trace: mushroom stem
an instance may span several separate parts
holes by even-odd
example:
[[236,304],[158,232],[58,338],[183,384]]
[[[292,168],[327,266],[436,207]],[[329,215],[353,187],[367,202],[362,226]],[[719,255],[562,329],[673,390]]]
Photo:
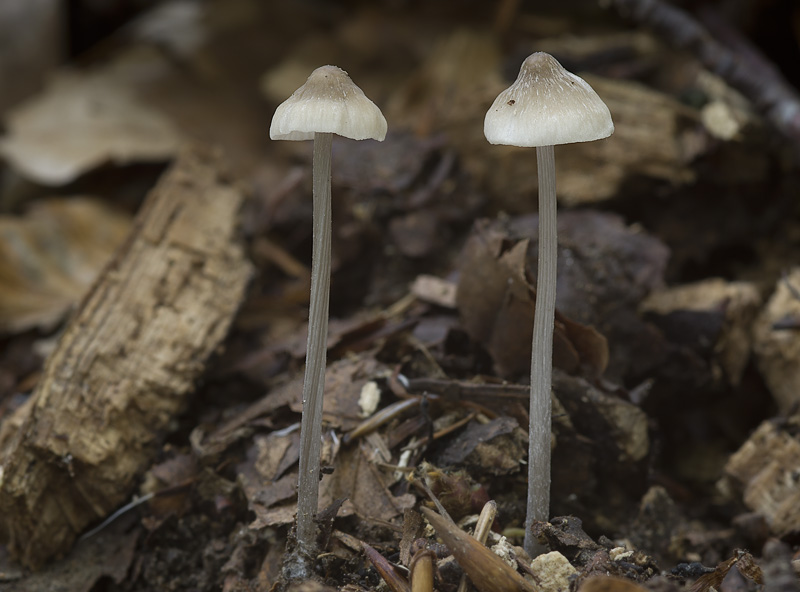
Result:
[[532,342],[530,406],[529,425],[528,489],[524,549],[532,558],[543,551],[533,536],[531,528],[534,521],[546,521],[549,517],[551,470],[551,404],[552,358],[557,272],[557,213],[554,146],[536,147],[539,190],[539,220],[538,265],[534,322]]
[[313,165],[313,232],[311,288],[306,362],[303,388],[298,493],[297,528],[297,543],[303,553],[310,557],[315,555],[317,529],[314,521],[318,506],[323,396],[326,361],[330,284],[331,240],[331,159],[332,133],[316,132],[314,136]]

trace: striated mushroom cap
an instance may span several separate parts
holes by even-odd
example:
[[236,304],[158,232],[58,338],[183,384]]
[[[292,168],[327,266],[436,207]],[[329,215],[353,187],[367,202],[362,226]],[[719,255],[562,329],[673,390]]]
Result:
[[547,53],[538,52],[531,55],[523,62],[517,79],[510,87],[499,94],[486,114],[483,131],[489,143],[529,147],[554,145],[597,140],[610,136],[614,128],[609,109],[587,82],[564,69],[558,61]]
[[311,140],[316,132],[334,133],[354,140],[373,139],[381,141],[386,137],[387,123],[381,111],[352,81],[345,71],[335,66],[328,65],[318,68],[312,72],[305,83],[277,108],[272,120],[270,130],[270,138],[274,140]]

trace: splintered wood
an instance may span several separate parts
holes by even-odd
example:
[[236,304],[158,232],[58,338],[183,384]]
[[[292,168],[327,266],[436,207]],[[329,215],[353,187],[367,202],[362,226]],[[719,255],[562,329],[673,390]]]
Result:
[[744,503],[752,510],[762,515],[773,533],[782,536],[800,529],[800,443],[797,434],[800,416],[793,416],[782,426],[775,422],[765,422],[757,429],[737,452],[731,456],[725,468],[725,475],[718,486],[722,491],[729,494],[741,489]]
[[84,299],[49,359],[21,426],[4,451],[0,468],[0,532],[14,555],[26,566],[37,567],[49,557],[66,551],[80,531],[107,516],[130,496],[137,478],[149,465],[158,441],[172,418],[182,409],[206,361],[226,335],[252,271],[237,238],[237,216],[244,194],[221,173],[219,155],[204,148],[185,149],[178,161],[151,192],[136,219],[132,234]]

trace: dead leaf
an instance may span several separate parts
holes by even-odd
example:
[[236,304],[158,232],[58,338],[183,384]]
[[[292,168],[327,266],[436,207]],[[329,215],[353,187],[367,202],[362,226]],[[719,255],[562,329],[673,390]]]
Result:
[[763,584],[761,570],[755,562],[751,554],[745,551],[737,550],[734,556],[718,564],[713,572],[701,576],[690,588],[690,592],[708,592],[712,589],[719,590],[723,581],[733,567],[736,566],[740,574],[759,584]]
[[334,466],[333,475],[322,480],[320,488],[321,508],[323,498],[328,503],[334,499],[346,497],[348,501],[344,507],[350,505],[357,514],[365,520],[376,519],[382,521],[389,521],[413,506],[416,501],[414,494],[403,494],[396,496],[389,491],[388,487],[394,480],[391,470],[383,469],[369,461],[369,452],[360,441],[354,445],[341,451]]
[[174,156],[180,142],[179,133],[169,119],[137,98],[135,89],[142,77],[163,74],[166,62],[155,53],[139,63],[121,62],[113,66],[94,71],[63,71],[53,79],[44,92],[10,111],[7,118],[8,133],[0,142],[0,153],[22,175],[44,185],[57,186],[71,182],[87,171],[106,163],[124,164],[134,162],[164,161]]
[[[530,241],[498,222],[482,220],[477,222],[462,254],[461,270],[456,301],[465,328],[474,339],[484,344],[495,363],[500,374],[504,376],[514,376],[524,373],[530,368],[531,340],[535,299],[535,291],[528,280]],[[595,376],[602,374],[608,359],[608,347],[604,337],[593,328],[584,327],[560,314],[555,328],[553,361],[555,366],[574,373],[582,369]]]
[[490,499],[485,487],[475,481],[470,474],[462,470],[442,470],[427,462],[423,462],[420,467],[426,485],[444,509],[453,519],[458,520],[470,514],[478,514]]
[[112,209],[98,200],[87,198],[58,199],[54,198],[35,203],[24,217],[0,216],[0,332],[18,332],[33,328],[49,329],[63,318],[67,311],[79,301],[111,256],[127,235],[131,224],[128,216]]
[[[380,376],[384,376],[389,374],[388,368],[374,359],[371,354],[367,353],[355,358],[346,358],[327,365],[325,376],[325,395],[323,403],[323,420],[329,425],[345,431],[351,430],[362,422],[359,398],[362,389],[366,383]],[[302,409],[302,394],[290,406],[292,410],[300,413]],[[302,382],[300,382],[300,391],[302,391]]]

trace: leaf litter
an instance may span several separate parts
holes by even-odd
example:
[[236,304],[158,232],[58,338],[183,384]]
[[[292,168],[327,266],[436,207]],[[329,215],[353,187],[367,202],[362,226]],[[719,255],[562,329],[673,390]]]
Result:
[[[303,146],[271,147],[263,138],[271,110],[306,71],[336,56],[391,115],[397,126],[383,147],[334,143],[334,277],[321,484],[319,582],[295,583],[295,588],[369,590],[384,580],[401,591],[415,584],[409,574],[432,559],[432,587],[454,591],[465,571],[479,591],[529,588],[547,581],[517,547],[524,512],[527,375],[536,271],[535,171],[528,151],[488,147],[480,134],[482,115],[515,58],[485,29],[449,8],[354,6],[349,21],[336,11],[299,24],[295,6],[240,2],[178,3],[126,30],[94,65],[60,73],[43,92],[6,114],[5,165],[37,184],[58,186],[93,181],[88,173],[129,163],[168,160],[186,138],[202,138],[224,146],[237,174],[254,189],[241,227],[258,270],[231,331],[188,406],[159,436],[140,493],[154,497],[96,536],[111,536],[120,566],[110,575],[121,589],[271,589],[277,581],[294,505],[310,230],[310,207],[302,172],[311,162]],[[534,31],[541,46],[598,72],[591,82],[608,101],[619,129],[608,145],[566,147],[558,169],[561,204],[583,208],[561,211],[553,412],[553,519],[536,525],[536,534],[574,568],[566,582],[573,590],[751,590],[770,578],[793,591],[791,549],[769,536],[791,543],[796,529],[797,421],[791,392],[795,305],[791,282],[763,273],[755,284],[735,275],[710,280],[727,244],[791,263],[795,250],[769,242],[770,231],[796,236],[779,195],[764,205],[762,229],[742,231],[746,208],[730,208],[733,238],[678,229],[668,205],[684,209],[692,190],[712,193],[725,185],[724,164],[760,142],[752,121],[727,141],[703,126],[700,110],[679,100],[679,82],[642,75],[648,68],[669,67],[706,92],[710,87],[644,33],[607,38],[587,31],[581,52],[558,36],[559,20],[542,20],[518,7],[523,17],[514,25],[520,56],[532,42],[521,31]],[[3,252],[31,243],[37,208],[59,212],[44,227],[50,245],[55,224],[67,224],[65,241],[9,268],[7,331],[48,333],[86,292],[116,242],[70,232],[69,200],[43,201],[40,196],[27,217],[12,220],[0,243]],[[490,498],[499,509],[489,541],[499,556],[468,536],[469,523]],[[6,372],[3,406],[19,406],[30,364]],[[6,338],[0,368],[13,368],[8,339],[27,352],[35,341],[26,335]],[[104,225],[100,206],[87,216],[121,242],[127,223]],[[765,167],[747,176],[750,190],[768,190]],[[11,570],[13,585],[40,587],[38,577]],[[701,212],[694,220],[712,220],[711,205],[695,200],[688,211]],[[56,566],[80,566],[82,542]],[[84,590],[101,577],[86,567]],[[749,233],[760,232],[758,250],[749,250]],[[65,102],[81,117],[60,119]],[[770,152],[759,157],[778,167],[784,162]],[[264,37],[264,22],[285,28]],[[418,507],[444,543],[425,528]],[[436,505],[460,525],[432,513]]]

